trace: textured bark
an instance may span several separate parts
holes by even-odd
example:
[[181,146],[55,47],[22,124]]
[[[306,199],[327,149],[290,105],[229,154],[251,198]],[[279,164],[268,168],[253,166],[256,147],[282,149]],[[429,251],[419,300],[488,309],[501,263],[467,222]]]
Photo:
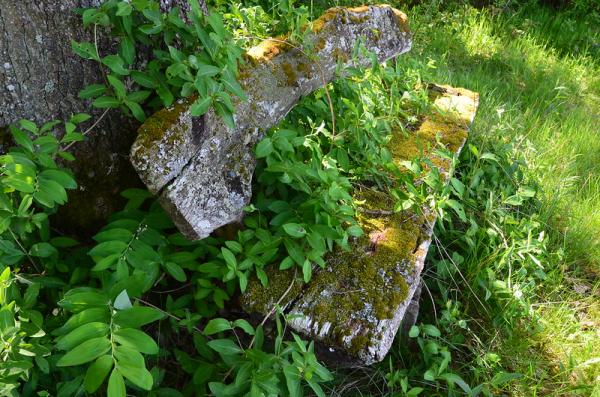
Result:
[[[91,32],[82,28],[80,16],[75,13],[75,9],[99,5],[100,0],[0,0],[0,129],[22,118],[30,119],[42,123],[53,119],[66,120],[74,113],[91,111],[90,103],[78,99],[78,92],[87,85],[101,81],[101,74],[95,62],[80,58],[71,51],[71,41],[91,40]],[[141,185],[128,160],[128,150],[135,137],[136,123],[124,119],[118,110],[112,110],[103,122],[91,133],[89,141],[74,146],[74,153],[78,160],[72,165],[80,185],[78,191],[70,193],[68,206],[62,210],[61,223],[72,231],[79,230],[93,231],[106,216],[122,205],[118,192],[127,187]],[[180,4],[187,4],[187,0],[169,0],[164,5],[168,7]],[[99,30],[100,41],[106,46],[107,41]],[[93,112],[96,117],[101,112]]]

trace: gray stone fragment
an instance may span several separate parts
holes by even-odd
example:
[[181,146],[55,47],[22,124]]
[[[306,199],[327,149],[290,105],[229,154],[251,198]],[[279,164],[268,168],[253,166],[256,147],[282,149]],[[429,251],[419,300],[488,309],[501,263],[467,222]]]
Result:
[[[309,283],[287,295],[282,305],[290,317],[288,324],[294,330],[319,342],[332,354],[346,357],[345,362],[360,365],[367,365],[380,361],[386,356],[403,321],[408,326],[415,322],[420,279],[437,215],[424,207],[419,215],[413,213],[383,214],[360,213],[359,221],[367,236],[353,241],[350,252],[337,251],[327,256],[325,269],[316,269]],[[478,105],[478,95],[470,91],[443,86],[432,86],[431,91],[437,110],[423,121],[414,135],[394,134],[388,146],[395,162],[413,159],[421,154],[421,148],[436,147],[436,135],[450,151],[458,154],[462,149]],[[279,271],[270,268],[268,279],[276,281],[265,290],[255,279],[251,281],[241,301],[246,312],[267,315],[287,284]],[[357,199],[364,200],[367,209],[389,209],[394,203],[383,193],[357,192]],[[441,174],[447,179],[450,166],[449,160],[437,157],[434,151],[430,149],[423,153],[440,168]]]
[[178,227],[188,238],[197,239],[205,237],[217,228],[240,219],[243,208],[251,198],[251,180],[255,165],[252,148],[266,130],[280,122],[302,96],[307,95],[335,77],[337,67],[370,66],[371,58],[361,51],[353,56],[355,48],[360,41],[366,49],[375,53],[381,62],[408,51],[411,46],[411,37],[405,15],[389,6],[367,6],[358,8],[332,8],[313,23],[309,37],[314,46],[312,53],[314,57],[308,58],[305,52],[276,39],[266,40],[246,53],[246,63],[240,71],[240,82],[248,97],[248,101],[235,103],[235,129],[228,128],[212,109],[202,118],[204,122],[195,122],[189,114],[189,104],[185,103],[155,114],[140,128],[138,137],[131,150],[131,161],[141,178],[151,191],[160,194],[160,201],[172,217]]

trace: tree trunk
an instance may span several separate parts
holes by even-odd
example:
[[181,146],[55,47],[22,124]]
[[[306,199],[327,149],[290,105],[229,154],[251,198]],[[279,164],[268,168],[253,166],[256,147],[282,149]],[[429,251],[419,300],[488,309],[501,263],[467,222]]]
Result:
[[[101,0],[0,0],[0,129],[22,118],[30,119],[40,123],[54,119],[67,120],[71,114],[79,112],[91,112],[97,118],[100,113],[91,109],[90,103],[77,98],[79,91],[87,85],[100,81],[101,75],[95,62],[80,58],[71,51],[71,41],[91,40],[92,32],[83,28],[80,16],[74,12],[76,8],[97,6]],[[76,162],[72,165],[80,185],[78,190],[69,194],[69,204],[62,209],[61,222],[63,227],[69,231],[93,232],[110,213],[120,208],[122,204],[118,194],[124,188],[141,185],[128,160],[128,154],[138,123],[123,118],[118,110],[111,110],[108,115],[90,135],[89,141],[74,146]],[[165,8],[187,3],[187,0],[161,0],[161,5]]]

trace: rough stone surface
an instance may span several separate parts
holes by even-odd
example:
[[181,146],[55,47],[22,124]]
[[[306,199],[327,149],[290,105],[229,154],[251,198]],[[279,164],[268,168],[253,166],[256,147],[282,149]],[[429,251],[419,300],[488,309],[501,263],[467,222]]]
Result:
[[406,15],[388,6],[367,6],[358,8],[332,8],[313,23],[309,39],[314,45],[311,58],[301,50],[276,39],[266,40],[246,53],[246,63],[240,70],[240,81],[249,99],[236,104],[235,129],[229,129],[212,109],[198,123],[189,114],[188,103],[184,102],[155,114],[140,128],[138,137],[131,150],[131,161],[148,188],[155,193],[160,192],[160,202],[171,215],[179,228],[188,238],[197,239],[205,237],[219,227],[238,220],[251,197],[251,180],[255,165],[252,148],[266,130],[281,121],[302,96],[310,93],[335,77],[338,64],[343,68],[355,65],[370,66],[371,58],[362,53],[352,56],[359,41],[369,50],[375,52],[380,62],[408,51],[412,45]]
[[[71,49],[71,40],[92,41],[91,30],[82,28],[80,16],[75,13],[75,9],[99,5],[102,0],[0,0],[0,132],[6,126],[23,118],[42,123],[53,119],[66,120],[74,113],[91,111],[90,103],[77,98],[79,91],[86,86],[102,80],[102,75],[95,62],[78,57]],[[62,209],[58,221],[73,231],[95,232],[109,214],[121,208],[120,191],[128,187],[142,185],[128,160],[128,151],[135,137],[135,131],[138,123],[125,119],[118,110],[113,110],[89,136],[89,140],[75,145],[72,149],[77,160],[69,166],[74,169],[80,189],[69,193],[69,204]],[[187,4],[187,0],[164,0],[164,7]],[[102,48],[110,45],[101,28],[98,32],[98,38]],[[93,116],[98,117],[103,111],[96,111]]]
[[[421,273],[430,243],[436,215],[424,207],[419,215],[413,213],[383,214],[393,206],[393,201],[384,194],[370,191],[358,191],[355,198],[364,200],[363,210],[358,219],[366,235],[353,241],[350,252],[337,251],[326,257],[326,268],[316,270],[310,282],[303,286],[299,280],[281,303],[290,318],[288,323],[294,330],[320,342],[332,356],[343,357],[345,362],[363,365],[381,361],[387,353],[402,322],[409,327],[416,319]],[[423,152],[440,169],[443,176],[448,178],[449,160],[435,156],[436,136],[451,152],[460,153],[478,105],[478,95],[470,91],[441,86],[433,86],[430,91],[437,109],[423,121],[414,135],[394,134],[389,145],[394,161],[412,160]],[[256,280],[251,281],[241,303],[247,312],[265,315],[292,282],[293,276],[273,269],[269,273],[270,287],[264,290]]]

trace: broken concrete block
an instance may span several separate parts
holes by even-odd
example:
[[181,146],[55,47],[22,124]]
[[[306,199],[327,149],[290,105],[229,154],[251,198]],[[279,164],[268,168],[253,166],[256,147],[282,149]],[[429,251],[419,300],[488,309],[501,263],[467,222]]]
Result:
[[[393,201],[387,194],[370,190],[355,192],[356,199],[365,201],[358,219],[366,235],[354,241],[349,252],[337,251],[327,256],[325,268],[316,270],[310,282],[305,285],[295,279],[292,284],[293,276],[289,271],[283,273],[274,269],[268,272],[270,283],[266,290],[254,279],[241,299],[246,312],[266,315],[291,283],[294,287],[279,304],[291,318],[288,323],[291,328],[317,341],[336,357],[344,356],[346,362],[363,365],[381,361],[386,355],[402,322],[414,321],[417,313],[407,313],[408,308],[415,305],[413,298],[420,287],[420,279],[436,219],[435,213],[424,208],[418,213],[410,212],[392,213]],[[431,90],[437,110],[425,119],[414,134],[395,133],[388,146],[395,162],[413,159],[423,154],[438,167],[446,179],[450,166],[449,160],[437,156],[434,151],[437,137],[452,152],[458,154],[466,141],[468,130],[478,106],[478,95],[470,91],[442,86],[433,86]]]
[[237,103],[234,115],[235,128],[231,129],[211,110],[201,118],[193,118],[189,113],[189,102],[183,101],[171,108],[162,110],[151,117],[140,127],[138,137],[131,150],[131,162],[150,191],[160,195],[160,201],[182,233],[192,240],[205,237],[217,228],[240,219],[244,208],[251,198],[251,180],[255,165],[252,148],[266,130],[280,122],[301,97],[310,93],[333,79],[338,67],[342,69],[352,66],[369,66],[373,60],[365,52],[355,51],[359,44],[377,56],[377,61],[381,62],[408,51],[411,47],[411,39],[406,16],[389,5],[352,8],[332,8],[312,24],[312,29],[307,38],[313,48],[304,50],[277,39],[266,40],[247,52],[245,65],[241,67],[239,78],[249,100]]

